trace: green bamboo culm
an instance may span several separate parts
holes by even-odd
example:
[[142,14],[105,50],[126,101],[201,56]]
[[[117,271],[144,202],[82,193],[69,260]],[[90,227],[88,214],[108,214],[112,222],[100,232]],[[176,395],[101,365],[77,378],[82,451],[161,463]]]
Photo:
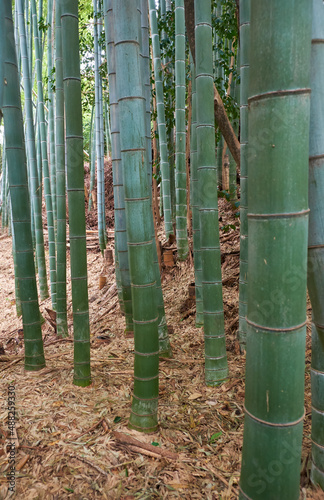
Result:
[[172,353],[165,314],[164,301],[161,282],[161,278],[156,245],[154,223],[153,217],[154,217],[152,202],[152,152],[151,129],[151,111],[150,106],[151,96],[150,73],[149,45],[148,12],[148,5],[147,0],[141,0],[141,43],[140,52],[142,64],[142,71],[144,88],[144,92],[146,108],[146,116],[145,120],[146,126],[146,143],[148,171],[148,180],[152,217],[150,218],[152,235],[153,253],[153,264],[155,272],[156,286],[156,294],[158,313],[158,324],[159,346],[160,357],[171,357]]
[[98,21],[97,0],[93,0],[94,18],[94,41],[95,63],[95,99],[96,147],[97,169],[97,197],[98,219],[98,224],[99,246],[102,253],[106,247],[104,233],[105,233],[103,196],[104,184],[104,158],[102,154],[102,147],[101,143],[103,139],[103,132],[101,125],[102,99],[100,99],[100,88],[102,83],[99,72],[99,54],[98,31]]
[[12,252],[14,265],[15,281],[15,301],[17,317],[18,317],[22,316],[22,312],[20,296],[19,289],[19,280],[18,276],[19,272],[17,268],[17,261],[15,245],[14,229],[12,226],[12,236],[13,234],[12,241]]
[[0,25],[0,40],[5,40],[0,54],[1,64],[3,71],[3,98],[2,109],[4,121],[9,186],[12,203],[12,219],[14,231],[17,271],[19,283],[19,293],[21,301],[24,335],[25,357],[25,370],[34,371],[44,368],[45,364],[35,271],[31,230],[30,207],[27,176],[26,157],[24,139],[23,121],[19,88],[20,82],[14,40],[14,31],[12,17],[11,0],[5,0],[1,3],[0,12],[1,21]]
[[52,88],[53,84],[52,80],[53,64],[53,52],[52,25],[54,25],[52,18],[53,18],[53,0],[48,0],[47,11],[47,23],[48,27],[47,36],[47,65],[48,87],[47,85],[48,93],[48,126],[49,148],[50,181],[51,185],[51,190],[53,214],[53,219],[55,235],[56,237],[57,215],[56,183],[56,169],[55,146],[55,126],[54,122],[55,120],[54,107],[55,95]]
[[126,224],[125,199],[123,174],[121,158],[120,143],[120,116],[117,91],[116,70],[115,40],[115,32],[112,0],[105,0],[104,3],[106,39],[107,43],[106,47],[108,67],[109,90],[111,118],[112,156],[114,203],[115,227],[115,245],[116,257],[115,261],[117,288],[119,288],[118,274],[120,278],[121,295],[119,295],[119,300],[120,306],[125,315],[125,331],[130,333],[134,331],[133,320],[131,282],[129,265]]
[[[7,211],[7,202],[8,204],[7,195],[8,188],[7,171],[7,166],[5,146],[5,140],[3,141],[2,158],[2,171],[1,194],[1,228],[3,233],[7,225],[6,217]],[[0,94],[0,115],[2,118],[2,97]],[[0,82],[3,81],[3,72],[0,76]],[[1,45],[4,46],[4,44]],[[0,70],[1,73],[1,67]],[[0,42],[1,44],[1,39]]]
[[250,18],[251,0],[240,0],[239,9],[240,7],[240,266],[239,289],[239,324],[238,335],[241,351],[245,351],[247,328],[246,322],[248,295],[247,297],[248,283],[248,222],[247,218],[248,202],[248,123],[249,117],[248,110],[250,59],[249,53],[250,47]]
[[218,215],[217,174],[215,158],[215,143],[213,71],[211,12],[211,0],[195,0],[195,26],[196,76],[197,122],[196,132],[197,136],[198,199],[199,203],[201,253],[202,267],[202,287],[205,345],[205,378],[206,384],[211,386],[221,384],[228,377],[228,370],[225,340],[224,313],[223,308],[221,266]]
[[[230,151],[229,152],[229,197],[232,202],[237,202],[237,166],[235,161]],[[240,80],[236,78],[235,82],[232,82],[231,93],[239,107],[240,104]],[[236,136],[238,136],[240,124],[239,117],[233,121],[233,129]],[[240,74],[239,60],[240,62],[239,50],[237,50],[236,61],[236,66],[238,74]]]
[[324,5],[322,0],[313,0],[313,24],[311,58],[311,100],[309,170],[309,202],[310,206],[308,252],[308,289],[311,302],[313,315],[312,322],[312,355],[311,376],[312,398],[312,458],[311,479],[312,483],[324,489],[324,402],[323,396],[324,386],[324,314],[323,310],[324,288],[323,278],[324,250],[324,220],[323,216],[324,202],[323,198],[324,180],[324,90],[323,86],[324,70]]
[[61,5],[57,2],[55,10],[55,52],[56,100],[55,104],[56,108],[55,118],[56,150],[56,196],[57,218],[57,244],[56,275],[57,279],[56,312],[56,318],[57,332],[58,336],[64,337],[68,336],[67,313],[66,266],[66,191],[65,168],[65,146],[64,123],[64,102],[62,46],[61,11]]
[[94,114],[95,106],[93,103],[92,107],[90,123],[89,145],[90,163],[90,183],[89,196],[88,213],[90,213],[92,208],[93,202],[93,192],[95,181],[95,164],[96,146],[95,139],[96,141],[95,132],[94,121],[95,117]]
[[29,163],[30,173],[29,179],[30,185],[31,197],[33,208],[35,228],[37,265],[39,278],[40,299],[44,300],[48,297],[48,293],[45,256],[42,217],[42,207],[41,198],[39,192],[39,186],[37,168],[37,164],[33,110],[31,82],[31,76],[29,72],[29,66],[26,37],[23,0],[18,0],[17,2],[21,53],[22,61],[23,78],[24,88],[24,101],[26,116],[26,137],[27,155]]
[[[249,111],[249,157],[248,230],[249,234],[248,257],[249,266],[247,322],[245,416],[240,494],[240,499],[267,500],[274,499],[299,500],[301,451],[304,411],[304,389],[306,314],[306,279],[308,223],[308,170],[310,91],[311,3],[307,0],[297,2],[274,0],[263,2],[251,0],[251,29]],[[297,279],[298,287],[291,283]],[[267,141],[259,141],[266,136]]]
[[170,175],[169,154],[167,142],[167,138],[165,112],[163,85],[162,68],[161,63],[160,44],[157,21],[157,16],[155,0],[149,0],[149,10],[151,33],[153,56],[153,61],[155,85],[158,130],[159,138],[160,163],[162,182],[163,210],[165,231],[166,238],[173,234],[172,216],[171,209],[171,192]]
[[176,141],[175,154],[175,161],[176,167],[175,176],[176,198],[176,235],[178,259],[182,261],[187,259],[189,250],[187,232],[187,196],[186,153],[186,121],[185,112],[186,90],[186,76],[185,53],[186,46],[185,27],[184,0],[175,0],[175,91],[176,95],[175,116]]
[[60,0],[62,35],[62,46],[70,49],[63,51],[63,72],[66,127],[67,173],[69,216],[70,250],[72,294],[74,338],[74,373],[73,384],[80,386],[88,386],[91,382],[90,355],[90,334],[89,319],[87,273],[85,214],[83,152],[82,114],[81,103],[81,87],[79,49],[78,14],[78,0]]
[[131,416],[129,422],[129,426],[143,432],[154,432],[157,428],[159,343],[158,336],[158,320],[152,238],[150,218],[152,218],[151,202],[147,179],[147,163],[145,128],[145,102],[140,68],[139,43],[140,18],[138,14],[136,2],[132,0],[113,0],[115,35],[117,88],[119,92],[118,101],[120,121],[120,140],[124,182],[129,259],[132,290],[135,348],[134,375],[134,387]]
[[190,154],[191,178],[191,186],[190,193],[191,197],[192,219],[193,244],[194,258],[195,282],[196,312],[196,327],[202,327],[204,322],[203,311],[202,288],[201,282],[202,278],[202,267],[200,247],[200,228],[199,207],[198,184],[197,157],[197,135],[196,131],[197,123],[197,110],[196,87],[196,77],[195,66],[192,60],[191,65],[192,93],[192,116],[191,139],[190,145],[191,149]]
[[[216,76],[219,82],[218,86],[224,90],[224,70],[219,60],[220,56],[220,52],[223,47],[223,41],[220,35],[218,34],[216,29],[215,35],[216,49],[214,53],[216,57],[216,66],[215,70]],[[218,187],[222,189],[222,181],[223,161],[223,157],[224,139],[219,130],[218,134],[218,138],[216,142],[216,163],[217,167]],[[217,1],[216,10],[216,18],[221,19],[223,11],[221,1]]]
[[40,133],[38,139],[41,143],[41,149],[43,173],[44,191],[46,207],[48,228],[49,254],[50,280],[52,307],[56,310],[56,256],[55,239],[54,222],[50,181],[48,159],[46,129],[44,106],[43,86],[42,77],[42,57],[36,10],[36,4],[35,0],[31,0],[34,36],[35,59],[37,80],[37,92],[39,129]]

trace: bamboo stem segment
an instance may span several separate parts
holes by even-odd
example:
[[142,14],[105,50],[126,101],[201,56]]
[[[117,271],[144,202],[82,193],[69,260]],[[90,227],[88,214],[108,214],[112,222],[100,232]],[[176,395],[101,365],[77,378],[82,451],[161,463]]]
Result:
[[147,162],[145,117],[146,111],[140,67],[140,46],[139,42],[140,18],[136,3],[132,0],[113,0],[115,39],[117,88],[119,92],[118,101],[120,112],[120,140],[124,185],[130,274],[131,278],[134,328],[135,353],[134,370],[134,387],[131,416],[129,422],[130,427],[145,432],[154,432],[157,427],[158,384],[159,341],[158,336],[158,318],[155,274],[153,262],[152,230],[153,226],[150,193],[147,178]]
[[68,199],[69,209],[69,224],[71,267],[72,299],[73,309],[74,343],[74,384],[83,387],[88,386],[91,382],[90,357],[90,337],[87,276],[86,237],[85,220],[84,179],[83,156],[83,142],[81,96],[78,19],[78,0],[60,0],[61,12],[62,36],[63,47],[70,47],[63,52],[64,101],[65,106],[66,126],[67,172]]
[[[304,408],[304,387],[306,312],[306,283],[308,216],[308,150],[310,95],[309,91],[311,31],[311,3],[307,0],[297,2],[274,0],[266,2],[251,0],[249,116],[248,150],[249,172],[248,207],[248,258],[249,266],[247,319],[245,420],[240,488],[240,499],[267,500],[274,499],[297,500],[299,496],[299,481]],[[297,278],[298,285],[292,283]]]
[[217,385],[223,382],[228,375],[228,370],[225,341],[224,315],[223,306],[219,233],[218,214],[217,175],[215,152],[215,133],[213,107],[213,68],[211,10],[211,0],[195,0],[196,79],[197,111],[197,125],[196,129],[197,139],[198,200],[199,202],[201,257],[202,263],[202,288],[205,344],[205,379],[207,385]]
[[26,157],[24,140],[23,121],[19,88],[19,79],[14,37],[11,0],[5,0],[1,3],[0,12],[3,16],[0,26],[0,39],[5,41],[1,51],[0,58],[3,70],[4,82],[2,110],[4,122],[8,168],[8,176],[10,192],[12,216],[14,231],[13,236],[15,240],[16,266],[19,283],[19,294],[21,301],[24,334],[25,356],[25,369],[29,371],[35,371],[44,367],[45,363],[35,272],[31,227],[30,207],[27,176]]
[[314,484],[324,489],[324,456],[323,452],[324,444],[323,430],[324,426],[324,402],[323,397],[324,383],[324,314],[323,310],[324,288],[324,224],[324,205],[323,200],[324,178],[324,91],[323,87],[324,71],[324,3],[320,0],[313,0],[313,25],[311,59],[311,87],[312,91],[311,99],[309,179],[309,201],[310,207],[308,253],[308,288],[311,301],[313,314],[312,329],[312,355],[311,376],[312,398],[312,457],[311,480]]

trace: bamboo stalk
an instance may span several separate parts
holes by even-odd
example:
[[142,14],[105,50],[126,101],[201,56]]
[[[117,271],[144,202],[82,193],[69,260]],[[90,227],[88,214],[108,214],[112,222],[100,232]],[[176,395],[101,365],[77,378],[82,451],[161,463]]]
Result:
[[113,7],[115,31],[116,63],[116,71],[119,91],[118,102],[120,109],[120,140],[125,196],[127,230],[133,307],[135,352],[134,371],[134,388],[131,414],[129,423],[130,427],[146,432],[151,432],[157,429],[158,383],[158,362],[159,348],[155,273],[153,263],[152,226],[152,216],[150,192],[147,180],[147,157],[146,150],[145,103],[140,68],[138,33],[140,29],[140,17],[134,0],[113,0]]
[[19,281],[19,293],[21,300],[24,335],[25,355],[25,370],[30,371],[39,370],[45,366],[45,362],[37,292],[31,230],[30,210],[23,125],[19,87],[19,79],[16,54],[14,42],[14,31],[12,19],[11,0],[4,0],[1,4],[0,40],[5,41],[0,56],[4,79],[3,100],[2,107],[6,141],[10,195],[12,202],[12,220],[14,228],[13,236],[15,241],[17,272]]
[[74,371],[73,384],[84,387],[91,383],[90,355],[90,337],[87,276],[86,237],[85,220],[84,179],[81,92],[79,49],[78,12],[78,0],[60,0],[62,32],[62,47],[69,47],[69,50],[63,50],[63,63],[64,97],[66,124],[67,176],[68,191],[71,267],[72,298],[73,308],[74,345]]
[[184,0],[175,0],[175,91],[176,95],[175,114],[175,134],[176,138],[175,151],[175,162],[176,166],[175,175],[176,201],[176,236],[178,255],[180,261],[186,260],[188,256],[187,217],[187,192],[186,169],[186,128],[185,105],[186,84],[185,77],[185,44],[186,46],[185,29]]
[[195,0],[195,13],[196,67],[197,117],[197,149],[200,234],[202,269],[202,285],[205,349],[205,380],[207,385],[213,386],[222,383],[228,375],[228,370],[225,340],[224,314],[223,305],[218,216],[217,175],[215,163],[215,138],[214,119],[212,106],[213,96],[213,70],[212,47],[211,10],[211,0]]
[[309,200],[310,210],[308,252],[308,288],[312,306],[312,355],[311,376],[312,398],[312,458],[311,479],[312,483],[324,489],[324,459],[323,454],[324,440],[323,436],[324,416],[323,390],[324,370],[324,350],[323,346],[324,326],[323,303],[324,292],[323,281],[324,246],[323,211],[324,161],[324,122],[323,117],[324,95],[323,87],[324,69],[324,3],[320,0],[313,0],[313,25],[311,59],[311,106],[309,168]]
[[[274,0],[263,2],[251,0],[249,118],[248,147],[249,151],[248,228],[249,235],[248,254],[249,265],[247,322],[245,416],[240,494],[240,499],[268,500],[273,499],[298,500],[300,495],[300,471],[304,408],[304,389],[306,314],[306,285],[308,218],[308,168],[310,89],[311,3],[307,0],[297,2]],[[298,287],[291,284],[292,277],[298,277]],[[259,141],[264,133],[267,141]]]

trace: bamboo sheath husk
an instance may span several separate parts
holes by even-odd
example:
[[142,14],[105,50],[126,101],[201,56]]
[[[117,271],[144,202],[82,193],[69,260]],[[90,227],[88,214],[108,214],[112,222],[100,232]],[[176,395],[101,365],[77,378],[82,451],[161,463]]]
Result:
[[312,457],[311,480],[314,484],[324,489],[324,397],[324,314],[323,310],[324,288],[324,218],[323,214],[324,206],[323,198],[324,178],[324,93],[323,85],[324,75],[324,3],[320,0],[313,0],[313,22],[311,64],[311,101],[309,171],[309,203],[310,207],[308,249],[308,289],[313,311],[312,326],[312,355],[311,376],[312,398]]
[[[251,5],[248,159],[249,180],[248,197],[248,260],[249,264],[247,317],[245,418],[240,493],[240,499],[266,500],[274,499],[297,500],[299,496],[300,467],[304,409],[304,385],[306,318],[306,282],[308,215],[308,149],[310,94],[311,3],[307,0],[298,2],[273,0],[266,3],[252,0]],[[298,286],[291,283],[297,275]]]

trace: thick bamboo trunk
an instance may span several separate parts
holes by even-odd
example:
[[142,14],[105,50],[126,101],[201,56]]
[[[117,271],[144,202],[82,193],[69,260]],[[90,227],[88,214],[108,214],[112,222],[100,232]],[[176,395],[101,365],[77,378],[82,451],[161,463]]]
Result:
[[112,0],[105,0],[104,6],[107,38],[107,48],[108,74],[110,94],[110,98],[112,149],[113,182],[114,196],[115,226],[115,243],[117,252],[118,272],[120,275],[120,279],[122,295],[120,302],[125,314],[126,328],[127,332],[133,332],[133,319],[131,290],[126,225],[125,200],[123,174],[121,161],[120,140],[120,123],[116,76],[115,39],[115,30],[113,16],[113,4]]
[[245,417],[240,494],[240,499],[267,500],[273,499],[299,500],[300,465],[304,410],[304,385],[306,318],[306,283],[308,216],[308,156],[310,91],[309,87],[311,34],[311,3],[307,0],[297,2],[293,0],[271,0],[267,2],[251,0],[250,55],[249,141],[248,246],[249,277],[248,286],[247,339]]
[[115,35],[117,88],[118,92],[118,104],[120,111],[120,142],[125,194],[126,216],[130,270],[132,290],[135,348],[134,375],[134,389],[131,414],[129,423],[130,427],[146,432],[151,432],[157,429],[158,383],[159,342],[158,335],[158,318],[155,274],[153,262],[152,227],[152,215],[150,194],[147,179],[147,156],[146,151],[145,102],[140,67],[139,25],[140,20],[135,0],[113,0]]
[[150,73],[149,46],[149,37],[148,20],[149,14],[147,0],[141,0],[141,37],[140,52],[142,64],[142,69],[145,103],[146,147],[147,152],[148,174],[148,187],[150,196],[152,217],[150,217],[152,235],[154,267],[156,283],[156,293],[158,313],[158,324],[159,346],[160,355],[166,357],[171,357],[172,353],[169,339],[168,330],[165,313],[158,254],[158,246],[156,240],[156,235],[153,217],[152,188],[152,152],[151,129],[151,111],[150,106],[151,96]]
[[37,291],[31,230],[30,208],[27,175],[25,146],[24,141],[23,121],[19,88],[20,79],[18,74],[17,61],[14,40],[14,31],[12,19],[11,0],[5,0],[1,3],[0,12],[2,20],[0,24],[0,40],[4,41],[1,52],[0,57],[4,80],[2,109],[4,121],[8,167],[8,176],[12,209],[12,219],[14,230],[17,272],[19,283],[19,295],[21,300],[24,335],[25,355],[25,369],[29,371],[35,371],[44,367],[45,363]]

